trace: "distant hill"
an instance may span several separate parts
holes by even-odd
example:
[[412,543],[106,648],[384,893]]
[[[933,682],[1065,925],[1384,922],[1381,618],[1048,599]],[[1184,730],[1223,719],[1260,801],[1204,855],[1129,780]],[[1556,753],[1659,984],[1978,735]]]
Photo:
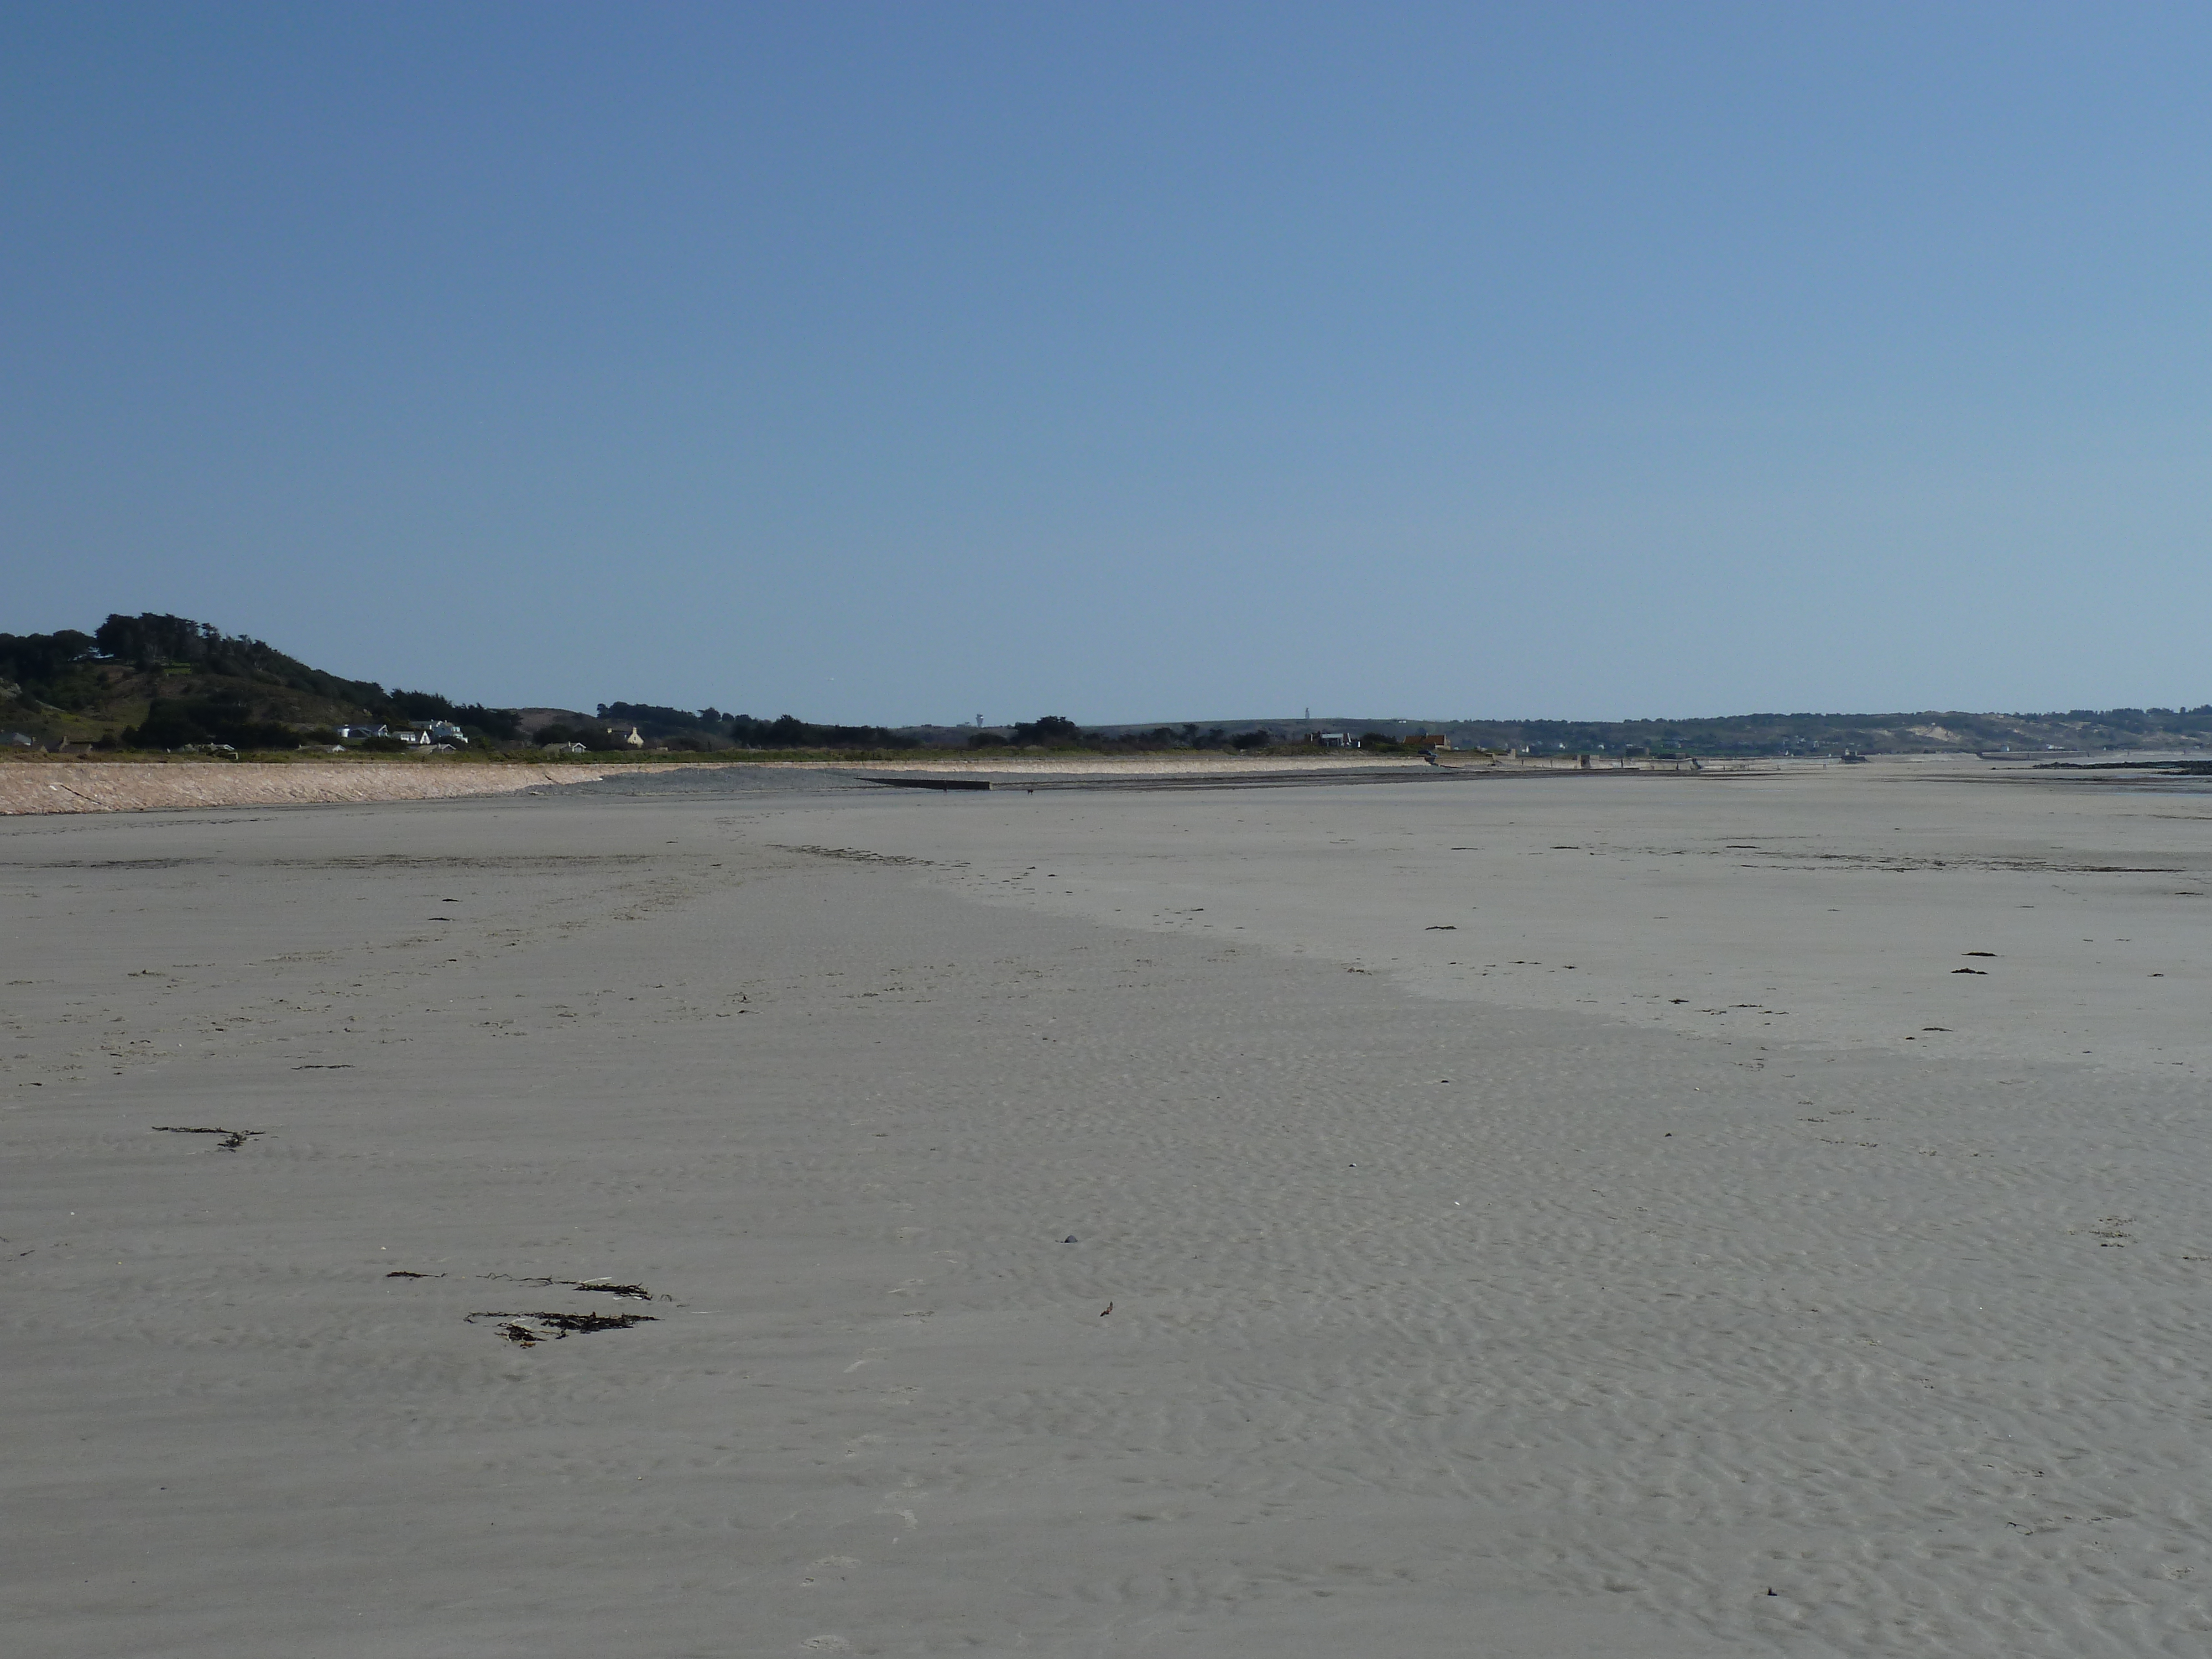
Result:
[[679,751],[891,750],[918,746],[926,738],[880,727],[813,724],[787,714],[772,720],[622,702],[600,704],[595,714],[551,708],[503,708],[456,702],[437,693],[392,689],[319,670],[262,641],[181,617],[150,613],[111,616],[92,633],[0,634],[0,733],[27,737],[42,746],[82,744],[108,750],[173,750],[218,744],[240,750],[281,750],[337,743],[341,727],[447,721],[459,727],[474,748],[575,744],[599,752],[642,747]]
[[319,671],[261,641],[181,617],[150,613],[135,617],[112,615],[90,635],[76,630],[21,635],[0,633],[0,729],[19,732],[42,741],[166,750],[218,742],[242,749],[292,749],[308,740],[333,741],[338,726],[443,719],[494,739],[520,735],[507,712],[458,704],[437,694],[393,690]]

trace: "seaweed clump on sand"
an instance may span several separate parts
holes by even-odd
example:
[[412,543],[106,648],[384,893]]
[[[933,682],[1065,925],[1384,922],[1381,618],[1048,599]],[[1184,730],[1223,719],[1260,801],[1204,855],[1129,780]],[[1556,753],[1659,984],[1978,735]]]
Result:
[[546,1312],[520,1313],[485,1311],[469,1314],[467,1322],[496,1322],[499,1333],[516,1346],[532,1346],[542,1341],[564,1340],[569,1334],[631,1328],[638,1323],[655,1321],[655,1315]]
[[209,1127],[152,1126],[155,1132],[222,1137],[216,1143],[219,1149],[234,1152],[245,1145],[247,1139],[263,1135],[267,1132],[254,1130],[235,1130]]

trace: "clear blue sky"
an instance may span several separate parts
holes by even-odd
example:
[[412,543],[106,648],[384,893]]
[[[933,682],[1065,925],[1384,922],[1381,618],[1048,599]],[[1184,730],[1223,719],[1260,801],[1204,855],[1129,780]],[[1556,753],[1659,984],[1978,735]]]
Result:
[[89,626],[110,611],[167,610],[252,634],[338,672],[507,703],[640,700],[848,720],[1212,718],[1275,714],[1620,717],[1777,709],[2035,708],[2212,701],[2211,10],[2201,6],[1527,4],[114,5],[17,3],[0,28],[0,629]]

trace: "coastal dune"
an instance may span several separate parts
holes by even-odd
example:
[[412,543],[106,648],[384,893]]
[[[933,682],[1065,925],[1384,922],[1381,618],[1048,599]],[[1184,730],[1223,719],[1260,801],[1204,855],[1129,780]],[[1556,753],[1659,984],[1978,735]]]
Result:
[[[1836,776],[1825,780],[1567,780],[1170,795],[638,793],[326,808],[240,823],[188,813],[0,824],[0,895],[12,947],[0,1127],[20,1180],[6,1234],[16,1458],[1,1522],[14,1626],[43,1655],[988,1653],[1079,1655],[2185,1655],[2208,1640],[2201,1399],[2212,1219],[2202,1192],[2201,985],[2185,877],[2212,859],[2197,799]],[[1752,995],[1671,999],[1741,974]]]

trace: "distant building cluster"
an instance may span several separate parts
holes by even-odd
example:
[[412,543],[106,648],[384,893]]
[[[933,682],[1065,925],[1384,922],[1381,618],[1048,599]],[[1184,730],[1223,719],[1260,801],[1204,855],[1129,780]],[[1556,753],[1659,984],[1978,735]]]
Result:
[[363,741],[373,738],[392,738],[413,749],[450,751],[470,742],[459,726],[442,720],[393,726],[387,723],[345,725],[336,729],[340,742]]

